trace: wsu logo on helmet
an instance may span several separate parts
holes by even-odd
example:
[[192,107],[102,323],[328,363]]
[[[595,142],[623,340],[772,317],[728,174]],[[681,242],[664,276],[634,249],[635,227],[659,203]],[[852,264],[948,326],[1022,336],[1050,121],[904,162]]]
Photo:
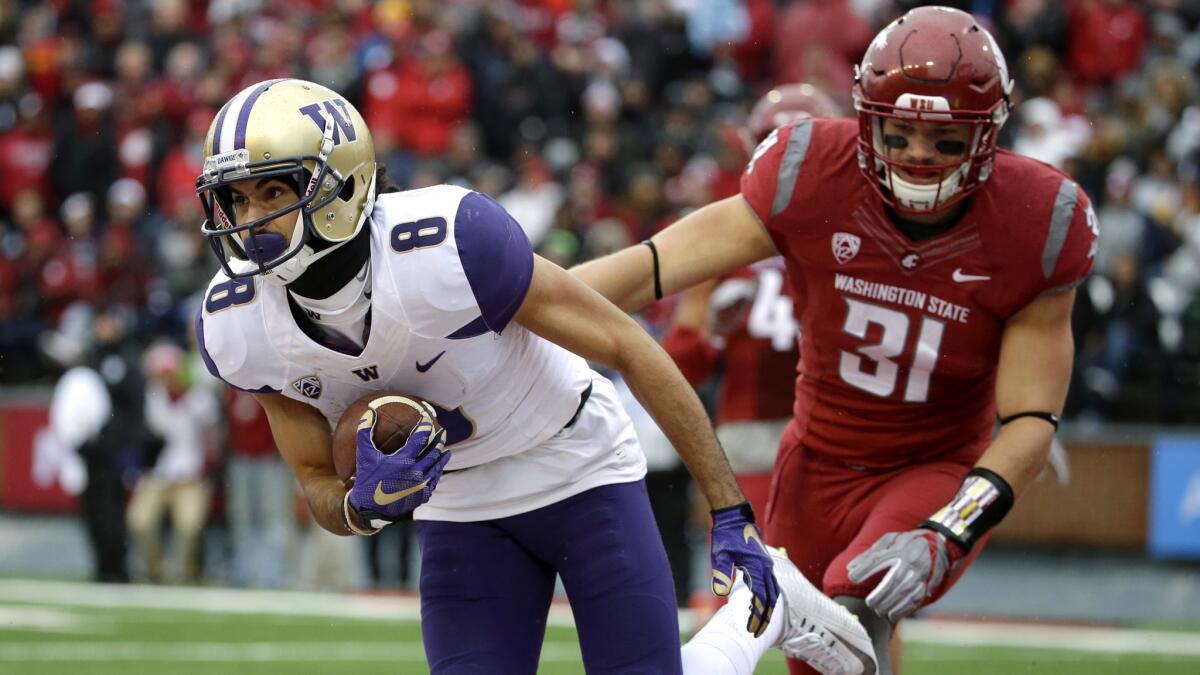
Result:
[[357,134],[350,116],[347,110],[347,102],[342,99],[334,99],[311,104],[299,108],[300,113],[310,118],[317,126],[320,131],[324,133],[327,122],[325,115],[329,115],[334,122],[333,137],[334,146],[341,144],[343,133],[347,142],[353,142],[357,140]]
[[832,238],[832,251],[835,258],[840,264],[845,264],[852,260],[857,254],[861,245],[861,239],[856,235],[843,232],[835,232]]

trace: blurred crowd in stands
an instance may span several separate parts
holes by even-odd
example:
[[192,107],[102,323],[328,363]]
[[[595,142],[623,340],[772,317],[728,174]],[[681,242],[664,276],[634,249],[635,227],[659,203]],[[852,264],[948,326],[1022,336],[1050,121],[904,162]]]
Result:
[[[518,218],[541,253],[566,266],[644,238],[687,210],[734,192],[746,156],[736,133],[750,103],[773,85],[804,81],[824,89],[848,109],[853,66],[878,27],[915,3],[889,0],[383,0],[48,0],[0,0],[0,383],[46,382],[85,353],[91,309],[116,302],[136,310],[138,338],[171,337],[183,344],[195,297],[215,268],[198,230],[200,211],[193,190],[204,134],[219,105],[240,88],[266,78],[297,75],[331,86],[358,105],[373,131],[379,155],[403,187],[454,181],[493,195]],[[1064,169],[1079,180],[1096,203],[1103,236],[1095,276],[1079,296],[1077,375],[1071,411],[1091,418],[1162,422],[1194,421],[1200,330],[1200,119],[1196,74],[1200,61],[1200,2],[1193,0],[979,0],[949,2],[980,15],[997,33],[1017,83],[1017,112],[1006,130],[1004,144]]]
[[[735,193],[747,155],[738,131],[752,102],[775,85],[804,81],[824,90],[849,112],[853,67],[880,26],[919,2],[881,0],[0,0],[0,386],[51,384],[68,368],[118,350],[111,345],[114,320],[130,367],[146,369],[150,390],[170,380],[196,360],[162,348],[137,357],[150,344],[187,349],[193,308],[217,266],[199,231],[201,212],[194,191],[205,133],[221,103],[246,85],[276,76],[308,78],[342,92],[364,114],[389,173],[407,189],[450,181],[493,195],[521,222],[538,251],[565,267],[643,239],[690,209]],[[1164,423],[1200,423],[1200,0],[945,0],[980,17],[999,38],[1017,85],[1015,110],[1002,144],[1059,167],[1080,181],[1096,205],[1101,234],[1095,272],[1080,292],[1076,314],[1077,364],[1068,414],[1078,419]],[[230,430],[207,440],[210,458],[186,462],[188,481],[222,463],[230,467],[226,509],[242,521],[232,535],[280,553],[293,533],[260,528],[294,508],[287,475],[250,401],[215,390],[196,428]],[[167,504],[161,490],[138,501],[128,524],[155,577],[154,518]],[[262,586],[279,577],[278,559],[253,564],[235,577]],[[277,493],[260,517],[235,502],[266,491]],[[659,306],[644,317],[651,330],[661,329],[670,307]],[[154,457],[140,462],[146,476],[169,480]],[[194,532],[195,512],[175,524]]]

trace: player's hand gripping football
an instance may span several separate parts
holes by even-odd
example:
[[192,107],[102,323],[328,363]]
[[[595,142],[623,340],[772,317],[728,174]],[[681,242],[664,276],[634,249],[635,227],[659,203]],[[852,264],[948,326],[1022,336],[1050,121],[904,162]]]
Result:
[[753,596],[747,630],[756,637],[762,635],[771,619],[780,590],[773,573],[773,563],[754,520],[754,514],[748,502],[712,511],[713,525],[711,536],[711,582],[713,593],[723,597],[729,595],[734,584],[735,568],[740,569]]
[[868,549],[852,560],[847,566],[849,579],[856,584],[863,583],[882,572],[886,573],[866,598],[865,603],[880,615],[894,622],[915,612],[925,600],[940,590],[947,574],[965,554],[962,548],[939,532],[920,528],[909,531],[888,533],[882,536]]
[[390,454],[383,453],[374,445],[373,432],[377,416],[375,411],[368,408],[361,418],[356,436],[356,470],[354,484],[348,495],[348,502],[358,513],[361,520],[375,529],[402,518],[429,500],[450,458],[450,452],[445,449],[445,430],[436,431],[429,415],[423,415],[403,446]]

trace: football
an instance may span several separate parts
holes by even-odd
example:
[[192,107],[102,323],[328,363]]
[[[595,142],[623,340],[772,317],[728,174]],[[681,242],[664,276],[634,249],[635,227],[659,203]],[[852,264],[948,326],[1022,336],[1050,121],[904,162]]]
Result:
[[390,453],[402,447],[422,417],[424,407],[434,422],[434,432],[439,429],[432,407],[421,398],[401,393],[375,392],[361,397],[350,404],[341,417],[333,433],[332,444],[333,459],[337,475],[346,484],[353,476],[356,469],[356,436],[361,418],[371,402],[381,399],[388,399],[375,406],[376,420],[373,435],[374,444],[381,452]]

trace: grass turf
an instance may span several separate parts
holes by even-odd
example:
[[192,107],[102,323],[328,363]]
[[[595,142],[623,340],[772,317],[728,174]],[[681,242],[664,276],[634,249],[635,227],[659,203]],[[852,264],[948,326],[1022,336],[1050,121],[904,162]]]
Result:
[[[277,614],[224,613],[205,611],[70,606],[9,602],[0,604],[0,675],[156,675],[167,673],[174,675],[336,675],[427,674],[423,661],[419,624],[411,619],[359,619]],[[1066,650],[931,645],[919,643],[906,643],[904,675],[1015,675],[1127,675],[1131,674],[1178,675],[1200,673],[1200,656],[1137,654],[1105,654]],[[539,673],[550,675],[583,674],[573,629],[550,627]],[[756,672],[762,675],[786,675],[786,668],[778,652],[772,652]]]

